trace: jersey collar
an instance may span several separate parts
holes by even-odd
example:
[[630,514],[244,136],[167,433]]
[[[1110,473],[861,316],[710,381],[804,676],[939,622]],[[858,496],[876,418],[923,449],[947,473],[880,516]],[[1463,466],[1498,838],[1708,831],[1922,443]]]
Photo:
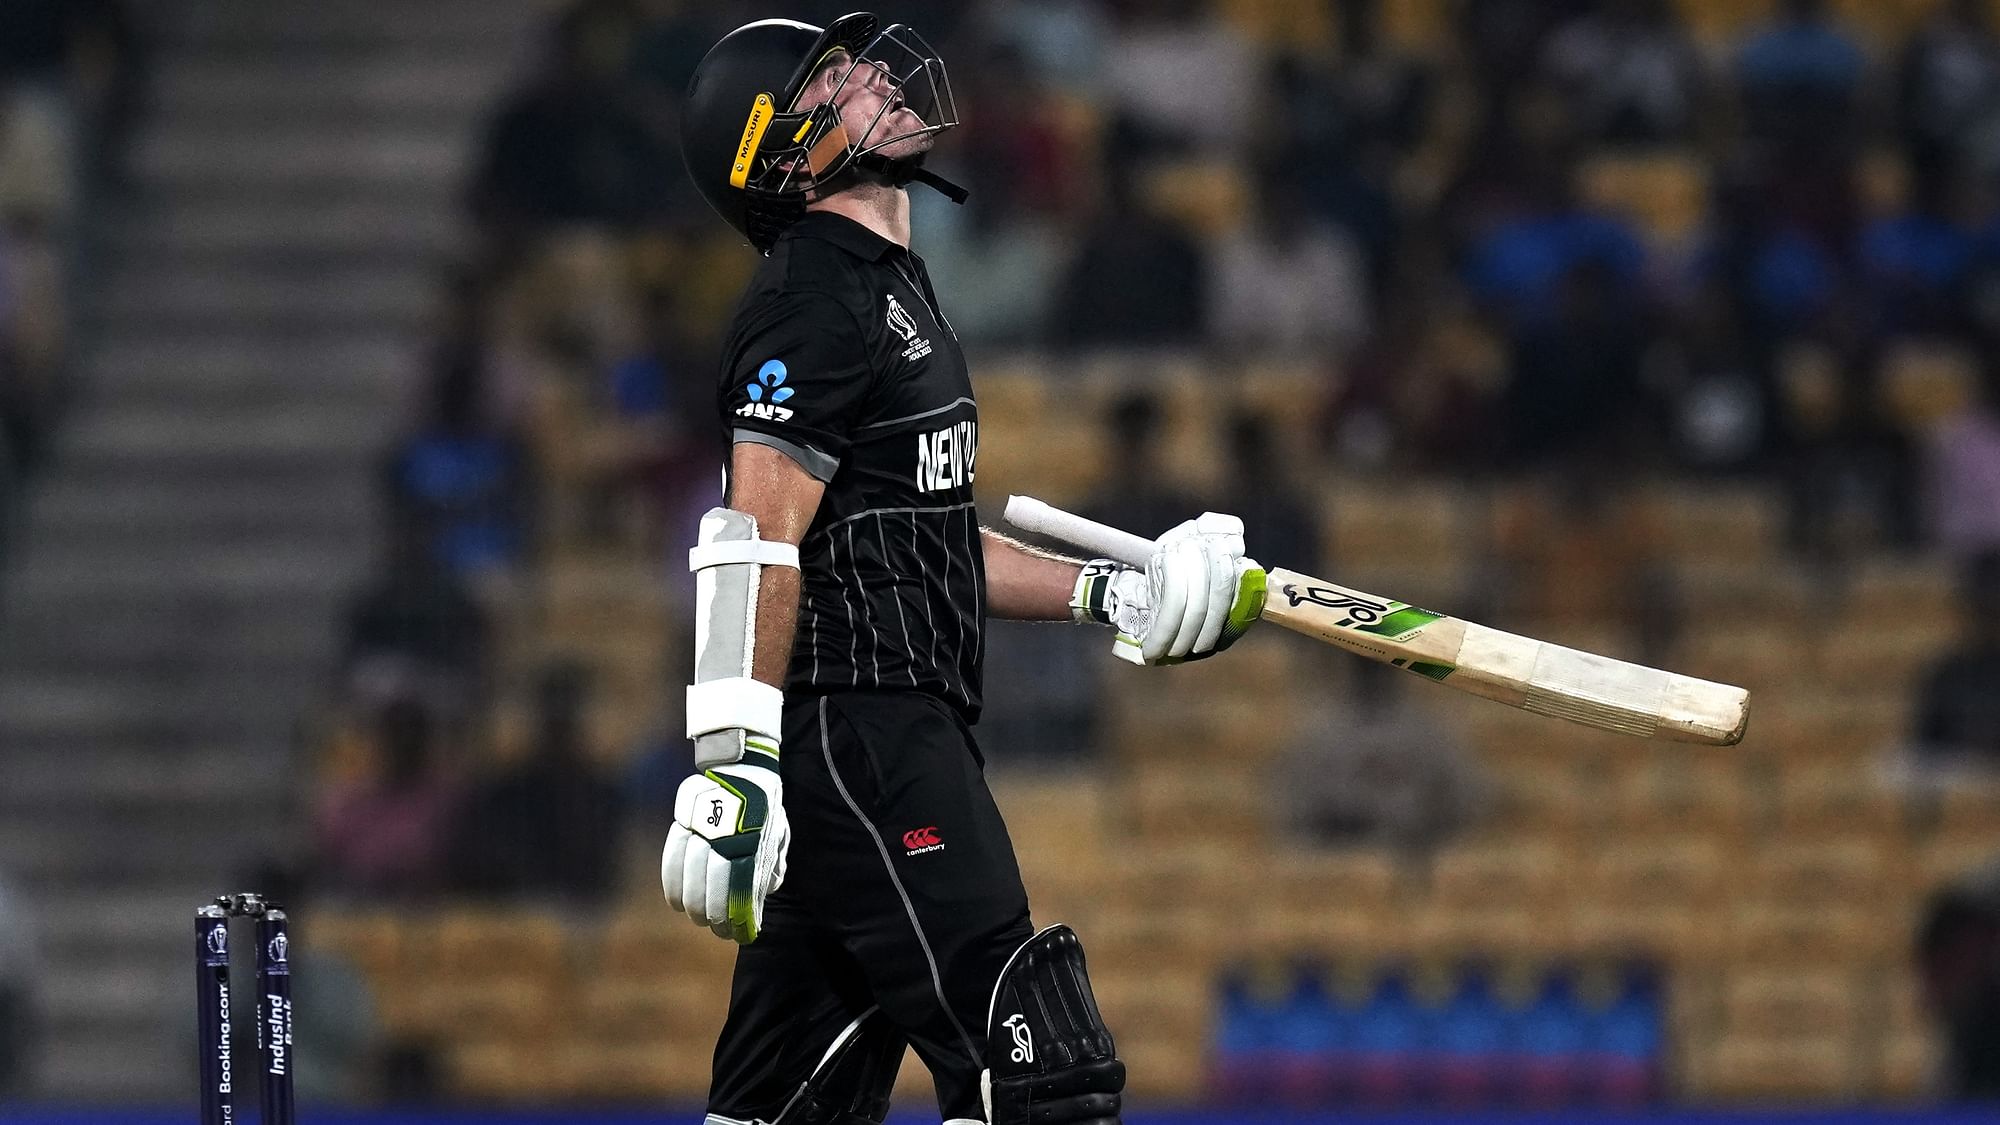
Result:
[[854,220],[830,211],[809,211],[785,230],[784,237],[811,237],[827,242],[855,256],[866,260],[880,262],[902,247],[880,236]]

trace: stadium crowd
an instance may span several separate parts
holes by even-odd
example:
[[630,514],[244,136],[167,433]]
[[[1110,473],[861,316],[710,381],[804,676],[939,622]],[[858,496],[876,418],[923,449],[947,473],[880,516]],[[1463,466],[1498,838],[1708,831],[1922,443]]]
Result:
[[[972,190],[964,208],[918,192],[916,238],[973,361],[1030,353],[1053,388],[1104,355],[1193,357],[1223,389],[1247,363],[1275,361],[1310,372],[1309,393],[1277,413],[1239,402],[1225,421],[1228,470],[1197,488],[1156,464],[1162,400],[1141,381],[1106,409],[1102,439],[1122,479],[1091,510],[1130,527],[1164,526],[1207,504],[1246,515],[1256,552],[1310,571],[1324,548],[1326,498],[1305,495],[1274,429],[1303,430],[1310,464],[1377,477],[1447,475],[1503,495],[1493,580],[1460,600],[1615,620],[1643,659],[1670,664],[1681,625],[1675,578],[1622,498],[1644,479],[1766,481],[1785,496],[1787,549],[1835,595],[1856,558],[1941,554],[1967,575],[1966,612],[2000,620],[2000,30],[1991,3],[1943,0],[1911,24],[1818,0],[1735,7],[1664,0],[1474,0],[1429,4],[1167,0],[995,0],[899,8],[946,56],[964,121],[934,165]],[[559,12],[532,72],[493,111],[466,194],[477,248],[441,279],[437,327],[407,433],[384,460],[385,562],[353,604],[314,814],[315,882],[327,890],[602,900],[622,885],[620,825],[653,847],[688,754],[674,730],[686,577],[674,561],[715,492],[720,439],[711,413],[718,334],[752,257],[704,208],[679,167],[675,107],[704,46],[771,4],[580,0]],[[1303,837],[1431,848],[1479,815],[1489,783],[1467,753],[1361,683],[1354,720],[1310,722],[1285,768],[1326,780],[1293,794]],[[1096,651],[998,630],[985,740],[1061,767],[1091,755]],[[554,556],[638,559],[668,607],[637,661],[593,661],[536,632],[557,595],[543,581]],[[1991,631],[1939,663],[1914,704],[1911,743],[1951,760],[2000,760]],[[593,699],[639,695],[641,720],[603,721]],[[1943,917],[2000,918],[2000,904],[1968,891]],[[799,0],[783,14],[823,23],[850,5]]]

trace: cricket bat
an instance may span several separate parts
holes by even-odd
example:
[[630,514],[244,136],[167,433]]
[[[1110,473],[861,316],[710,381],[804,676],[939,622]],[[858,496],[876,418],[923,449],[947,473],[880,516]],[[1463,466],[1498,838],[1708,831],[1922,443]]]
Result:
[[[1267,597],[1262,619],[1377,661],[1400,667],[1447,686],[1527,711],[1636,737],[1711,745],[1735,745],[1748,727],[1749,693],[1742,688],[1663,671],[1501,631],[1274,566],[1267,570]],[[1060,540],[1131,566],[1144,567],[1153,554],[1153,541],[1073,514],[1030,497],[1010,496],[1004,518],[1018,528]]]

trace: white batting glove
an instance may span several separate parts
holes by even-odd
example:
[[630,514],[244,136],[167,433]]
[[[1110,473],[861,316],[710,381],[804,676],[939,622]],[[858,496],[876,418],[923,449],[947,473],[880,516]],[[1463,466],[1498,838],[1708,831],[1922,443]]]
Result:
[[1144,572],[1107,560],[1095,560],[1085,566],[1071,599],[1073,618],[1107,624],[1118,630],[1113,654],[1132,663],[1150,665],[1173,664],[1209,656],[1230,646],[1258,620],[1265,600],[1265,572],[1244,554],[1243,525],[1237,517],[1209,512],[1162,535]]
[[740,761],[714,767],[685,779],[677,793],[674,824],[670,826],[662,860],[662,884],[670,906],[721,937],[747,945],[759,936],[766,897],[781,885],[785,872],[790,832],[782,804],[782,785],[775,743],[769,751],[748,748]]

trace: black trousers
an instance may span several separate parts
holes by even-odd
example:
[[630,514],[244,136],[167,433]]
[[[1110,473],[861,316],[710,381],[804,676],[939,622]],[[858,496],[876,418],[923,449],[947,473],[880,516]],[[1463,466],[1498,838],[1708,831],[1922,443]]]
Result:
[[786,880],[768,900],[759,939],[738,951],[728,1015],[716,1049],[708,1113],[737,1121],[769,1120],[781,1110],[842,1028],[879,1005],[932,1073],[943,1118],[984,1119],[979,1094],[988,1007],[997,975],[1010,955],[1032,935],[1026,896],[1007,830],[983,777],[983,761],[964,721],[942,701],[921,693],[871,692],[787,697],[781,764],[783,799],[792,832]]

